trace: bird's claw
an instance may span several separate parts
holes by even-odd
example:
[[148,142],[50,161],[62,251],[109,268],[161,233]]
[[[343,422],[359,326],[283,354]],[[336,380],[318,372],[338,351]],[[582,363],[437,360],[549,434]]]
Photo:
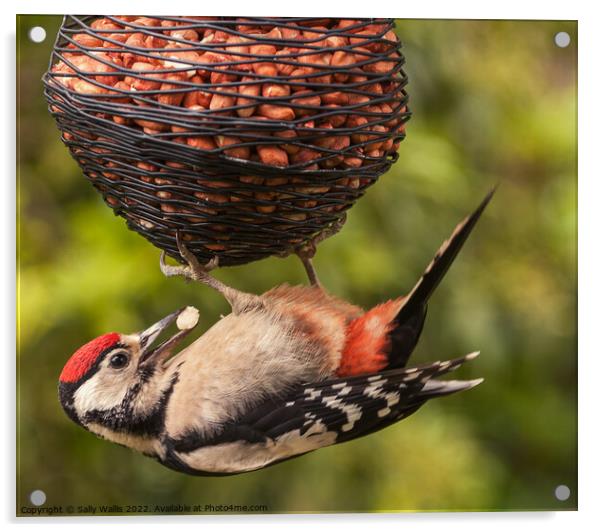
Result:
[[216,254],[207,264],[203,265],[199,262],[197,258],[185,245],[179,231],[176,231],[176,243],[181,256],[187,263],[187,265],[172,266],[165,263],[166,252],[162,251],[160,259],[160,268],[163,274],[167,277],[178,276],[182,276],[189,280],[200,281],[204,281],[210,271],[219,266],[219,258]]
[[346,212],[343,215],[324,230],[316,235],[304,244],[295,249],[295,252],[302,261],[311,284],[315,286],[320,286],[320,283],[313,265],[312,260],[316,253],[318,244],[324,240],[338,233],[346,222]]

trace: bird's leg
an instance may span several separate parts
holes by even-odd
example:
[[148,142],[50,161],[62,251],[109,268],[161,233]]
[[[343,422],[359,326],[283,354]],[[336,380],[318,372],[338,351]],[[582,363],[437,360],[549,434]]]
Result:
[[313,264],[312,260],[317,250],[317,245],[324,240],[338,233],[343,226],[346,220],[346,213],[344,213],[342,217],[336,221],[330,226],[312,238],[310,241],[296,249],[295,252],[302,262],[312,286],[321,287],[316,271]]
[[311,242],[296,249],[296,253],[302,262],[308,276],[311,286],[321,287],[318,277],[313,264],[312,259],[316,252],[316,246]]
[[191,251],[187,248],[182,240],[179,232],[176,232],[176,238],[178,249],[182,257],[187,263],[187,265],[172,266],[165,263],[165,252],[161,252],[160,264],[160,268],[162,272],[166,277],[181,276],[189,280],[201,282],[221,293],[231,305],[234,314],[238,314],[244,311],[261,304],[260,299],[258,296],[240,291],[228,286],[209,274],[210,271],[219,266],[219,256],[214,256],[207,264],[202,265]]

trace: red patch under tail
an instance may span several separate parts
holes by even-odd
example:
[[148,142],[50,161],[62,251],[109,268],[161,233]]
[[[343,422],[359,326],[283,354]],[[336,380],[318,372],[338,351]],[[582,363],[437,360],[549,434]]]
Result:
[[377,372],[387,366],[390,347],[390,341],[388,335],[394,325],[391,323],[399,311],[403,299],[392,300],[373,308],[360,317],[351,321],[347,328],[346,341],[337,374],[340,377],[357,375]]

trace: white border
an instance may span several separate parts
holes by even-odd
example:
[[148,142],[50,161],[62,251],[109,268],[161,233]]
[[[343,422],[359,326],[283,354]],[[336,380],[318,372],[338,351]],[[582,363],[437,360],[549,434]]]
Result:
[[[280,2],[206,2],[202,7],[207,14],[241,13],[256,14],[298,15],[393,16],[406,18],[555,19],[579,20],[579,279],[579,512],[438,514],[285,516],[163,517],[72,519],[35,519],[35,523],[62,529],[67,522],[86,527],[98,523],[110,523],[118,528],[138,526],[158,531],[168,524],[201,526],[242,525],[248,530],[280,529],[284,525],[293,529],[305,529],[319,524],[360,529],[373,525],[391,530],[406,526],[413,530],[439,530],[454,523],[464,530],[507,530],[510,525],[535,531],[566,531],[568,527],[588,528],[590,520],[600,521],[596,512],[600,491],[600,380],[602,376],[602,358],[597,319],[602,296],[601,285],[600,235],[602,226],[600,152],[599,142],[602,119],[600,111],[600,20],[592,2],[574,0],[570,2],[562,1],[530,2],[515,0],[491,3],[456,0],[452,2],[350,2],[344,0]],[[13,257],[15,223],[9,218],[14,214],[15,138],[15,14],[91,12],[96,4],[104,12],[123,13],[124,0],[105,0],[95,3],[76,1],[29,1],[23,0],[11,12],[5,6],[0,21],[2,28],[2,98],[4,125],[0,130],[3,137],[1,159],[5,168],[0,180],[1,213],[2,287],[3,302],[0,320],[0,337],[4,339],[1,374],[6,379],[2,397],[5,401],[4,418],[7,422],[1,444],[2,470],[6,476],[0,484],[3,519],[10,528],[16,525],[14,483],[14,358],[15,320],[14,316],[15,272]],[[156,14],[192,11],[191,3],[147,0],[142,5],[145,12]],[[136,3],[131,3],[127,12],[136,12]],[[33,524],[31,519],[19,519],[20,524]]]

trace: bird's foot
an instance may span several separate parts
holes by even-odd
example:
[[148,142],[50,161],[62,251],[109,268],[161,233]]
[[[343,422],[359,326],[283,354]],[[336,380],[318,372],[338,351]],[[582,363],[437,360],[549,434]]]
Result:
[[213,278],[207,274],[211,271],[219,266],[219,257],[215,256],[207,263],[202,265],[197,258],[185,245],[178,230],[176,233],[176,240],[179,252],[182,257],[187,263],[187,265],[179,265],[175,266],[166,264],[165,259],[166,255],[164,251],[161,253],[160,262],[160,267],[161,271],[166,277],[181,276],[187,279],[206,283],[212,285],[208,281]]
[[219,257],[215,256],[207,263],[203,265],[198,260],[196,256],[187,248],[182,239],[179,232],[176,232],[176,240],[179,251],[182,257],[187,263],[187,265],[172,266],[165,263],[165,252],[162,252],[160,260],[160,268],[163,274],[168,277],[177,276],[181,276],[189,280],[201,282],[213,288],[222,294],[230,304],[235,314],[238,314],[261,305],[261,300],[258,296],[239,291],[226,285],[208,273],[219,266]]
[[316,235],[306,243],[296,249],[295,252],[302,262],[304,266],[310,282],[314,286],[321,287],[315,268],[313,264],[312,260],[317,250],[317,245],[324,240],[338,233],[346,222],[346,213],[344,213],[342,217],[336,221],[324,230]]

